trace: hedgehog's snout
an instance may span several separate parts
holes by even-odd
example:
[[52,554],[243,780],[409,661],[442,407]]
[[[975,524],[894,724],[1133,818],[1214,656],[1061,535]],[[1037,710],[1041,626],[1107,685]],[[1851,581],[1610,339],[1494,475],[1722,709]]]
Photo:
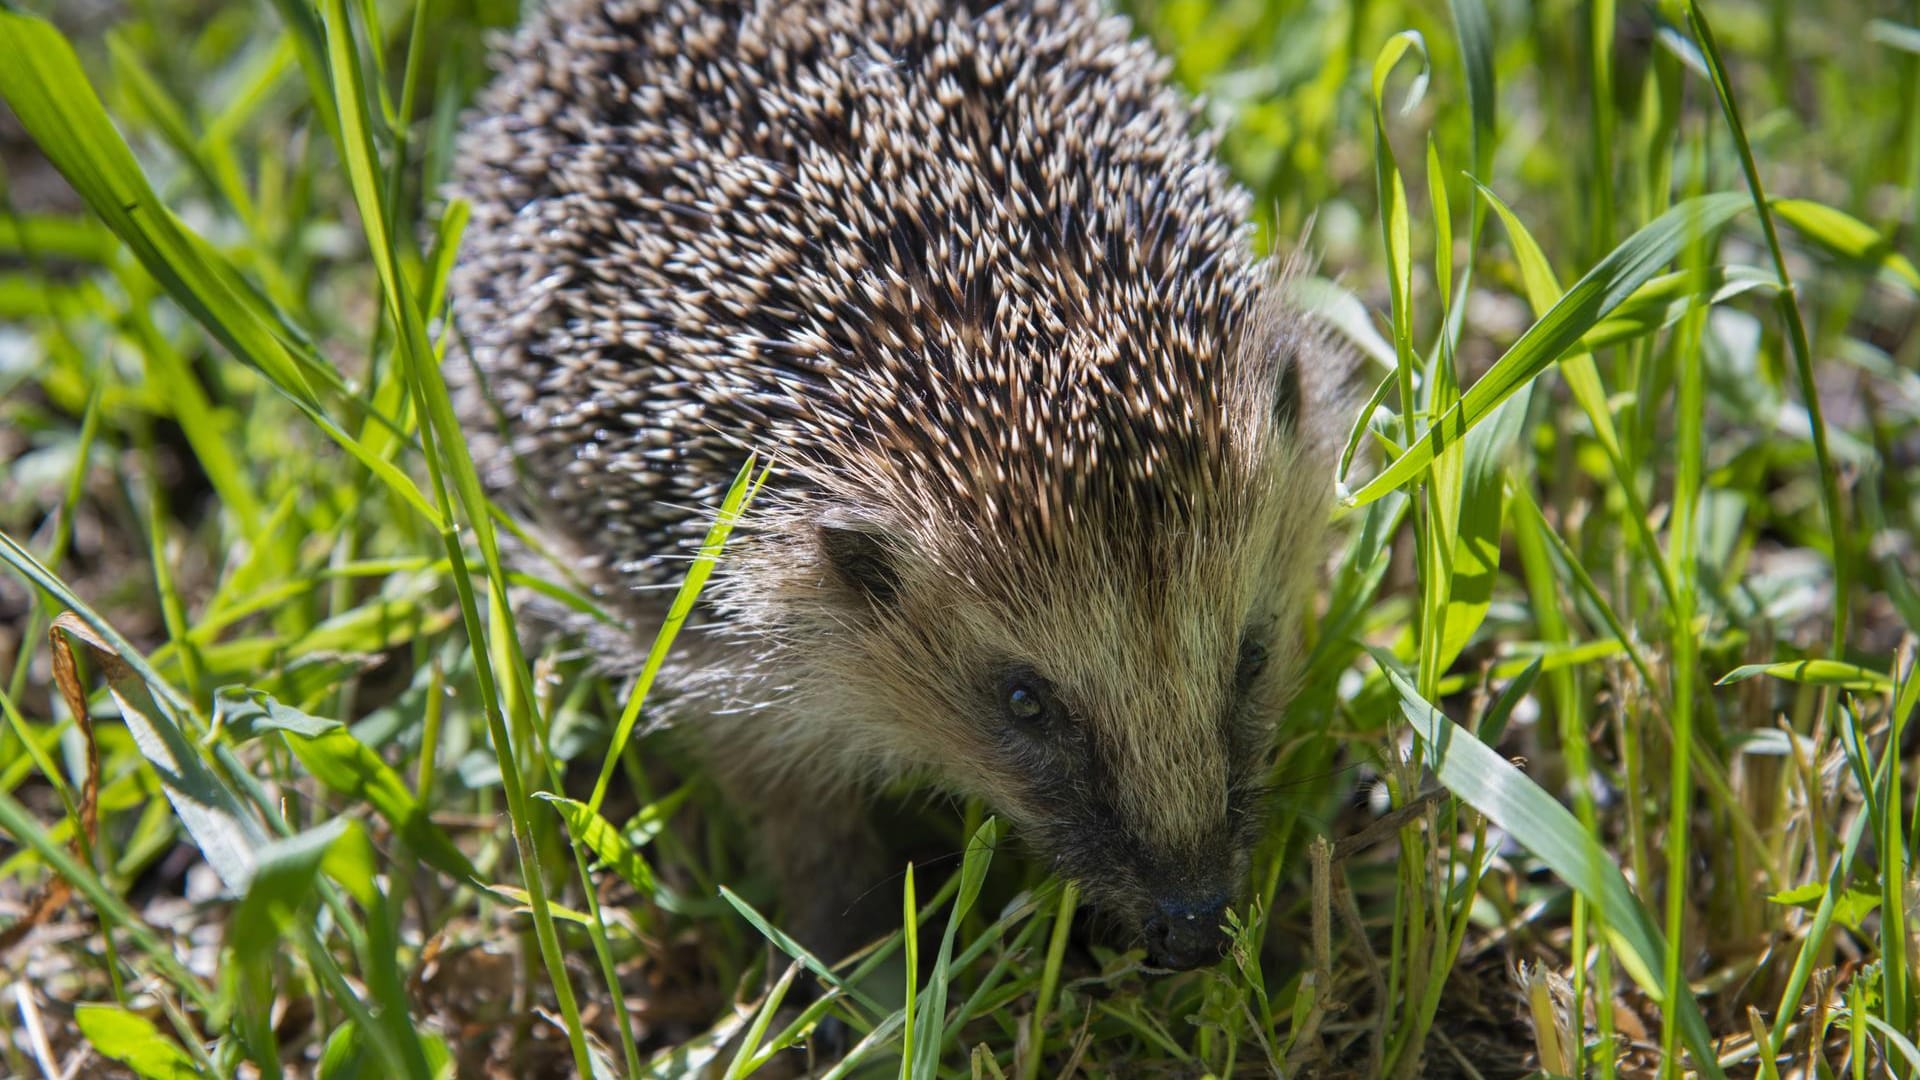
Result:
[[1147,948],[1147,963],[1152,967],[1175,971],[1184,971],[1206,966],[1218,960],[1224,953],[1227,941],[1223,925],[1228,899],[1224,893],[1210,893],[1196,899],[1182,896],[1157,898],[1141,929]]

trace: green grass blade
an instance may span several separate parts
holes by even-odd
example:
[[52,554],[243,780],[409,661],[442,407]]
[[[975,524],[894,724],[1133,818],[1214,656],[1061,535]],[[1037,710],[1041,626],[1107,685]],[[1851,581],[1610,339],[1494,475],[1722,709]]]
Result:
[[1895,688],[1891,676],[1858,664],[1834,660],[1810,659],[1741,665],[1717,680],[1716,685],[1728,685],[1763,675],[1807,685],[1828,686],[1873,693],[1890,693]]
[[727,887],[722,886],[719,891],[723,899],[772,943],[791,958],[800,962],[813,974],[877,1014],[886,1012],[872,999],[835,973],[832,969],[791,937],[776,927],[755,908]]
[[[913,864],[909,862],[905,869],[903,882],[902,935],[904,944],[905,980],[905,1000],[902,1012],[902,1049],[900,1069],[901,1080],[914,1080],[913,1066],[919,1058],[914,1043],[916,1032],[915,1014],[919,968],[919,940],[918,913],[915,893]],[[937,1046],[934,1052],[937,1059]]]
[[1044,1056],[1046,1022],[1053,1005],[1070,928],[1077,905],[1078,889],[1072,882],[1063,885],[1055,914],[1037,997],[1029,1027],[1030,1035],[1021,1075],[1024,1080],[1033,1080],[1039,1075],[1041,1062]]
[[1756,208],[1764,237],[1778,276],[1780,288],[1776,306],[1786,321],[1800,395],[1808,416],[1827,526],[1832,542],[1834,576],[1833,631],[1830,647],[1836,657],[1844,650],[1851,606],[1851,547],[1825,421],[1814,377],[1812,350],[1786,258],[1780,243],[1771,208],[1712,31],[1696,0],[1687,0],[1687,18],[1704,59],[1723,114],[1738,150],[1752,205]]
[[[537,715],[507,600],[508,590],[487,502],[444,382],[394,236],[390,234],[391,193],[385,190],[373,133],[372,97],[345,0],[325,0],[321,7],[325,63],[336,106],[338,142],[391,323],[398,330],[398,352],[414,402],[428,421],[419,428],[462,618],[473,650],[474,670],[513,825],[517,856],[541,956],[559,1005],[577,1073],[591,1074],[594,1062],[563,956],[544,878],[543,835],[528,800],[504,709],[529,722]],[[488,609],[497,633],[487,635],[459,539],[448,525],[455,520],[455,497],[449,493],[449,479],[462,515],[476,539],[491,588]],[[497,679],[488,641],[502,648],[506,680]],[[513,696],[503,703],[502,687]]]
[[1705,276],[1682,271],[1653,278],[1581,339],[1583,347],[1590,352],[1648,337],[1677,323],[1696,302],[1715,306],[1749,293],[1763,293],[1771,297],[1778,290],[1774,275],[1753,267],[1731,265],[1712,267]]
[[726,541],[753,496],[770,473],[770,466],[755,473],[756,462],[750,456],[737,474],[654,639],[642,669],[628,695],[627,704],[618,723],[588,805],[596,814],[608,792],[617,763],[638,721],[640,709],[678,633],[688,617],[725,546]]
[[797,960],[790,963],[772,987],[758,1008],[725,1075],[725,1080],[738,1080],[751,1074],[758,1060],[758,1053],[770,1026],[802,965]]
[[1449,0],[1449,8],[1466,75],[1466,88],[1472,135],[1473,173],[1477,176],[1490,175],[1497,131],[1498,100],[1495,92],[1494,59],[1495,46],[1492,25],[1484,0]]
[[824,1074],[821,1080],[840,1080],[853,1074],[867,1056],[890,1041],[903,1022],[902,1013],[896,1012],[889,1016],[850,1050],[844,1058]]
[[645,896],[652,897],[659,887],[655,876],[645,860],[620,831],[583,803],[547,792],[536,792],[533,797],[551,803],[566,822],[572,835],[581,841],[604,863]]
[[1376,181],[1381,212],[1381,234],[1387,261],[1393,341],[1400,394],[1401,442],[1411,443],[1416,423],[1415,369],[1417,364],[1412,341],[1412,310],[1413,262],[1410,214],[1405,185],[1386,133],[1385,104],[1386,83],[1396,65],[1412,51],[1421,61],[1421,68],[1403,103],[1402,113],[1411,109],[1423,93],[1427,78],[1425,43],[1417,31],[1402,31],[1388,40],[1374,61],[1371,83],[1371,103],[1373,108]]
[[978,899],[999,835],[997,819],[989,817],[968,839],[959,873],[960,882],[934,964],[918,1004],[919,1013],[912,1021],[912,1054],[903,1056],[903,1070],[910,1064],[909,1077],[936,1076],[944,1042],[949,984],[953,970],[952,955],[960,927]]
[[[1401,712],[1425,745],[1429,766],[1448,789],[1505,831],[1606,914],[1606,926],[1616,952],[1646,993],[1664,998],[1659,972],[1665,946],[1659,930],[1607,854],[1566,809],[1517,768],[1424,700],[1396,669],[1391,657],[1371,649],[1386,678],[1400,694]],[[1710,1036],[1696,1002],[1685,987],[1674,1004],[1680,1033],[1693,1057],[1693,1067],[1705,1076],[1721,1077]]]
[[118,1006],[83,1003],[75,1008],[74,1021],[90,1046],[104,1056],[119,1062],[143,1080],[196,1080],[204,1075],[191,1056],[177,1043],[168,1038],[146,1017]]
[[1898,1050],[1906,1063],[1906,1070],[1911,1074],[1920,1071],[1920,1049],[1909,1035],[1878,1016],[1868,1012],[1865,1016],[1866,1024],[1877,1031],[1886,1039],[1888,1044]]
[[1559,359],[1589,331],[1673,259],[1692,238],[1722,226],[1752,204],[1743,194],[1717,193],[1684,201],[1627,239],[1578,282],[1547,313],[1534,323],[1436,424],[1383,471],[1343,502],[1348,507],[1362,506],[1421,477],[1441,450],[1460,441],[1506,400]]
[[1776,198],[1771,203],[1773,212],[1807,239],[1839,258],[1877,267],[1913,290],[1920,290],[1920,272],[1908,258],[1894,249],[1891,239],[1864,222],[1842,211],[1812,200]]

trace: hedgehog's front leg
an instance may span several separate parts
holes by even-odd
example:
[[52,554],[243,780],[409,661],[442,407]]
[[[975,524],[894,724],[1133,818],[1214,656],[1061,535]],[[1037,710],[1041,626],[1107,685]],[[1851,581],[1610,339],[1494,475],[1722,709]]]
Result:
[[887,932],[899,921],[895,891],[887,889],[891,873],[883,846],[862,803],[843,794],[835,798],[823,798],[819,792],[793,791],[779,801],[783,805],[766,815],[759,827],[759,840],[777,880],[785,906],[785,921],[796,938],[825,963],[834,964]]
[[760,856],[776,882],[783,910],[777,924],[821,961],[831,966],[897,926],[897,892],[887,887],[893,871],[865,803],[842,788],[830,789],[793,774],[775,777],[730,765],[712,751],[708,759],[730,802],[748,819],[755,832]]

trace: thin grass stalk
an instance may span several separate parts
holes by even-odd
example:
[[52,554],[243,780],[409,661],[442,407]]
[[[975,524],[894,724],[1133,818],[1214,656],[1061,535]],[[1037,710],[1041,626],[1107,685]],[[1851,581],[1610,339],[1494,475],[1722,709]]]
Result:
[[1687,0],[1687,19],[1706,62],[1722,112],[1730,130],[1780,285],[1777,304],[1788,328],[1798,386],[1808,414],[1825,516],[1833,550],[1834,604],[1829,657],[1843,656],[1849,623],[1852,548],[1825,421],[1812,368],[1812,350],[1772,211],[1713,34],[1697,0]]
[[1594,190],[1589,241],[1589,261],[1598,261],[1612,248],[1614,241],[1614,175],[1612,155],[1615,142],[1614,115],[1613,49],[1616,12],[1614,0],[1588,0],[1590,87],[1590,149]]
[[[89,393],[78,438],[74,465],[67,476],[46,557],[41,562],[52,572],[58,572],[72,541],[74,512],[84,492],[94,444],[98,438],[101,419],[101,403],[105,388],[105,381],[96,381]],[[29,593],[29,611],[22,630],[22,641],[39,640],[45,632],[47,620],[41,594],[35,591]],[[33,655],[32,650],[20,649],[6,687],[6,697],[18,701],[24,693]]]
[[[1900,1032],[1913,1032],[1912,984],[1913,976],[1908,949],[1907,910],[1910,879],[1909,840],[1903,829],[1901,772],[1904,732],[1916,704],[1920,704],[1920,658],[1908,656],[1900,692],[1894,703],[1884,756],[1885,775],[1879,782],[1879,800],[1884,808],[1879,842],[1881,867],[1880,954],[1882,973],[1882,1006],[1889,1023]],[[1911,1077],[1910,1066],[1901,1070]],[[1911,639],[1905,651],[1912,653]]]
[[[1696,296],[1683,319],[1673,345],[1678,374],[1675,402],[1677,445],[1672,520],[1667,558],[1676,589],[1670,610],[1670,631],[1673,738],[1670,761],[1666,894],[1666,954],[1663,960],[1662,1042],[1664,1075],[1673,1075],[1678,1067],[1679,1028],[1675,1018],[1680,994],[1687,992],[1681,958],[1686,949],[1687,873],[1694,778],[1696,675],[1700,652],[1694,628],[1697,588],[1697,515],[1704,463],[1704,358],[1700,349],[1705,320],[1705,308]],[[1707,264],[1704,235],[1688,246],[1687,271],[1703,277]],[[1704,159],[1696,155],[1694,187],[1704,184]]]
[[[613,954],[604,914],[591,873],[587,849],[579,837],[568,831],[566,837],[581,886],[589,921],[586,928],[612,1006],[628,1078],[638,1080],[644,1073],[631,1018]],[[545,768],[549,785],[555,791],[564,791],[560,769],[545,739],[552,729],[550,708],[542,708],[535,718],[543,747],[540,759]],[[494,619],[511,618],[510,614],[500,610],[496,599]],[[517,669],[504,659],[501,666],[510,676]],[[530,693],[537,706],[543,704],[538,694]],[[509,624],[502,637],[514,632]]]
[[1030,1019],[1028,1052],[1022,1064],[1020,1080],[1035,1080],[1039,1076],[1046,1038],[1046,1027],[1058,984],[1069,932],[1078,898],[1078,888],[1071,881],[1062,885],[1055,914],[1034,1011]]
[[[564,963],[544,879],[545,862],[500,699],[500,693],[484,643],[488,640],[458,534],[452,528],[456,510],[445,474],[451,470],[465,517],[474,530],[497,602],[505,607],[507,590],[484,496],[450,405],[400,261],[383,226],[387,218],[371,136],[364,79],[345,0],[324,0],[326,58],[338,103],[342,148],[390,317],[400,330],[399,349],[422,421],[419,431],[461,613],[470,642],[481,702],[501,773],[539,951],[560,1007],[577,1071],[584,1077],[593,1070],[579,1009]],[[507,640],[517,654],[507,610]],[[443,465],[440,450],[450,458]]]
[[901,1080],[914,1080],[911,1074],[914,1057],[915,1015],[919,968],[918,927],[918,913],[915,895],[913,863],[909,862],[904,873],[902,907],[902,931],[904,946],[905,982],[905,999],[903,1008],[902,1037]]

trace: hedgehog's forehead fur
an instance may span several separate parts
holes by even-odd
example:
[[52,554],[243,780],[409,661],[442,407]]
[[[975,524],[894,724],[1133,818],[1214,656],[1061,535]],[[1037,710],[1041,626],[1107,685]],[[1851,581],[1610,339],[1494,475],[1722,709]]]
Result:
[[[982,696],[983,669],[1013,661],[1042,667],[1095,720],[1134,826],[1162,841],[1191,838],[1254,753],[1223,735],[1235,650],[1249,619],[1289,625],[1308,582],[1327,492],[1333,426],[1323,407],[1339,366],[1273,297],[1273,270],[1249,250],[1247,199],[1222,170],[1190,104],[1166,86],[1167,64],[1083,0],[555,0],[520,33],[458,154],[456,189],[474,208],[453,291],[473,361],[448,368],[490,485],[518,496],[619,609],[647,627],[749,449],[779,466],[730,548],[710,598],[718,629],[765,662],[707,665],[736,676],[720,693],[835,718],[768,731],[765,715],[702,722],[743,725],[742,753],[764,756],[766,768],[848,772],[937,762],[1009,808],[1034,810],[1034,796],[994,766],[984,727],[955,721]],[[880,610],[830,579],[817,536],[826,519],[872,529],[902,575],[900,602]]]

